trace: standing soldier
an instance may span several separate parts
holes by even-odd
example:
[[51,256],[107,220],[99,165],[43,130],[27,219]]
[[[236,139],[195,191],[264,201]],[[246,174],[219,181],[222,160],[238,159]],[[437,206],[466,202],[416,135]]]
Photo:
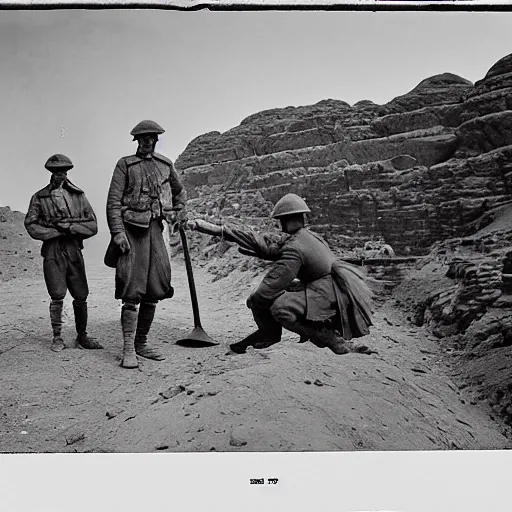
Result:
[[82,257],[83,240],[93,236],[97,233],[97,223],[95,214],[84,193],[67,179],[67,172],[74,167],[70,159],[63,154],[55,154],[48,159],[44,167],[52,173],[50,184],[32,196],[24,224],[27,231],[32,238],[43,241],[42,249],[44,278],[50,298],[50,316],[53,333],[52,350],[58,352],[66,347],[61,334],[62,322],[63,300],[68,289],[73,299],[73,305],[77,335],[75,342],[69,346],[75,348],[79,346],[88,349],[99,349],[104,348],[87,335],[87,298],[89,292],[83,256]]
[[[185,205],[186,201],[186,192],[174,168],[172,161],[154,151],[159,135],[165,130],[154,121],[146,120],[136,125],[131,132],[138,145],[136,154],[121,158],[116,165],[111,182],[107,202],[107,219],[112,238],[105,256],[105,264],[116,269],[115,298],[122,300],[121,324],[124,342],[123,356],[121,366],[128,368],[138,368],[137,355],[159,361],[165,358],[147,344],[147,338],[154,316],[157,302],[173,296],[170,261],[163,237],[164,220],[171,224],[185,225],[186,221]],[[140,303],[138,315],[137,308]]]
[[239,244],[242,252],[275,262],[258,287],[248,298],[247,305],[251,310],[258,329],[240,342],[229,345],[234,352],[243,353],[250,346],[257,348],[267,347],[280,341],[283,327],[301,336],[301,342],[309,341],[321,348],[327,347],[336,354],[345,354],[350,352],[373,353],[368,347],[347,341],[368,334],[371,324],[371,294],[361,273],[352,266],[337,260],[327,244],[320,236],[306,228],[304,214],[311,212],[304,200],[295,194],[287,194],[276,203],[272,216],[280,221],[284,236],[278,242],[249,230],[243,230],[228,225],[216,226],[201,220],[190,221],[189,227],[210,235],[222,236],[227,240]]

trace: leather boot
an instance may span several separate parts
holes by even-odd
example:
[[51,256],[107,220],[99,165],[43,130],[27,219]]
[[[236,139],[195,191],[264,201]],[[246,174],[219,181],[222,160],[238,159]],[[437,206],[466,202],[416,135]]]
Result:
[[361,344],[356,344],[346,340],[342,337],[337,335],[335,331],[324,326],[320,328],[316,328],[306,323],[297,322],[292,325],[285,327],[288,329],[300,335],[302,342],[309,340],[316,346],[320,348],[328,348],[336,354],[341,355],[349,353],[357,353],[370,355],[377,352],[370,349],[366,346]]
[[63,300],[54,300],[52,299],[49,306],[50,316],[53,334],[53,340],[51,350],[55,352],[59,352],[66,348],[61,334],[63,322],[62,323]]
[[299,322],[295,322],[294,324],[286,327],[287,329],[300,335],[302,340],[309,340],[316,346],[320,348],[328,347],[334,354],[343,355],[348,353],[351,351],[345,340],[341,337],[337,336],[335,332],[326,328],[318,329],[305,323]]
[[124,344],[123,349],[123,356],[121,366],[125,368],[138,368],[138,363],[134,343],[137,320],[137,309],[135,304],[126,303],[122,306],[121,321]]
[[153,360],[160,361],[166,359],[157,351],[147,345],[147,337],[154,318],[156,307],[156,303],[152,303],[142,302],[139,309],[137,327],[135,339],[135,350],[137,355]]
[[103,349],[103,346],[92,338],[88,336],[87,332],[88,310],[86,301],[81,301],[73,300],[73,306],[77,336],[75,342],[74,348],[78,348],[80,346],[86,349]]
[[263,331],[259,329],[242,340],[236,343],[230,345],[230,349],[237,354],[241,354],[246,352],[246,350],[249,346],[253,346],[255,349],[259,349],[266,348],[274,344],[279,342],[281,338],[276,336],[272,336],[263,332]]

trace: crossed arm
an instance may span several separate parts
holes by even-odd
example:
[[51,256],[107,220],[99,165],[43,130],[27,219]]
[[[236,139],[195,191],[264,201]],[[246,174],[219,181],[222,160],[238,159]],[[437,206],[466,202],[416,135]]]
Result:
[[24,222],[26,230],[33,239],[45,241],[61,236],[62,232],[57,229],[54,225],[47,225],[40,220],[40,200],[35,194],[31,199],[30,203]]
[[49,223],[42,220],[41,215],[41,205],[40,200],[35,194],[31,199],[28,211],[25,217],[24,224],[27,231],[32,238],[44,241],[68,234],[77,235],[85,239],[95,235],[97,232],[97,219],[91,206],[84,194],[80,199],[82,210],[85,216],[78,218],[69,218]]

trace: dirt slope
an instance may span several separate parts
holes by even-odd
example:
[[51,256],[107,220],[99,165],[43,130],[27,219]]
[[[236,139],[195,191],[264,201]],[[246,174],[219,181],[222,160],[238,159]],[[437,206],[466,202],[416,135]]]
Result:
[[[420,329],[404,325],[391,308],[385,307],[377,314],[376,325],[367,342],[379,350],[379,356],[337,356],[308,344],[296,344],[296,337],[288,333],[281,344],[262,351],[250,351],[245,355],[227,355],[227,345],[254,330],[249,310],[245,306],[245,296],[258,277],[247,272],[232,272],[229,277],[212,283],[212,275],[198,268],[195,275],[200,297],[203,326],[221,345],[206,349],[185,348],[173,344],[191,330],[192,316],[183,262],[174,260],[176,296],[159,307],[152,335],[168,358],[163,362],[142,361],[139,372],[119,368],[121,345],[118,304],[113,298],[113,272],[99,264],[90,265],[90,333],[103,341],[104,351],[66,350],[59,354],[51,353],[47,297],[42,279],[5,282],[2,295],[7,299],[0,312],[0,452],[56,452],[112,451],[117,452],[194,451],[404,450],[423,449],[502,449],[511,446],[483,405],[470,405],[451,380],[437,343]],[[64,327],[67,340],[73,336],[72,316]]]
[[11,210],[8,206],[0,206],[0,287],[3,281],[20,278],[30,278],[36,274],[39,266],[40,254],[40,244],[29,237],[23,225],[25,214],[20,212]]

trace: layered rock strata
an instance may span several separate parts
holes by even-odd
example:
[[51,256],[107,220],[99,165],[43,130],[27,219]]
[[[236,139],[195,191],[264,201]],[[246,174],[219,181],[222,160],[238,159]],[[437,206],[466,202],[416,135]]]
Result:
[[[424,266],[416,277],[410,274],[398,288],[396,297],[415,311],[416,324],[426,328],[442,340],[443,345],[453,356],[457,379],[474,394],[476,401],[485,399],[499,416],[512,426],[512,389],[510,384],[512,373],[512,271],[512,202],[488,212],[472,226],[476,232],[466,237],[445,240],[436,244],[428,257],[423,260]],[[427,273],[429,266],[437,275]]]
[[367,240],[382,239],[393,247],[398,255],[424,255],[435,241],[468,234],[468,227],[487,211],[512,198],[512,131],[506,127],[512,126],[512,56],[507,56],[492,67],[484,78],[475,84],[450,73],[441,74],[424,80],[410,92],[382,106],[364,100],[352,106],[340,100],[325,100],[311,106],[274,109],[258,113],[243,120],[240,125],[224,133],[212,132],[193,139],[175,163],[182,173],[191,198],[191,206],[198,214],[218,218],[238,218],[257,227],[267,217],[275,201],[286,192],[292,191],[304,196],[312,210],[310,223],[334,245],[347,252],[358,250]]

